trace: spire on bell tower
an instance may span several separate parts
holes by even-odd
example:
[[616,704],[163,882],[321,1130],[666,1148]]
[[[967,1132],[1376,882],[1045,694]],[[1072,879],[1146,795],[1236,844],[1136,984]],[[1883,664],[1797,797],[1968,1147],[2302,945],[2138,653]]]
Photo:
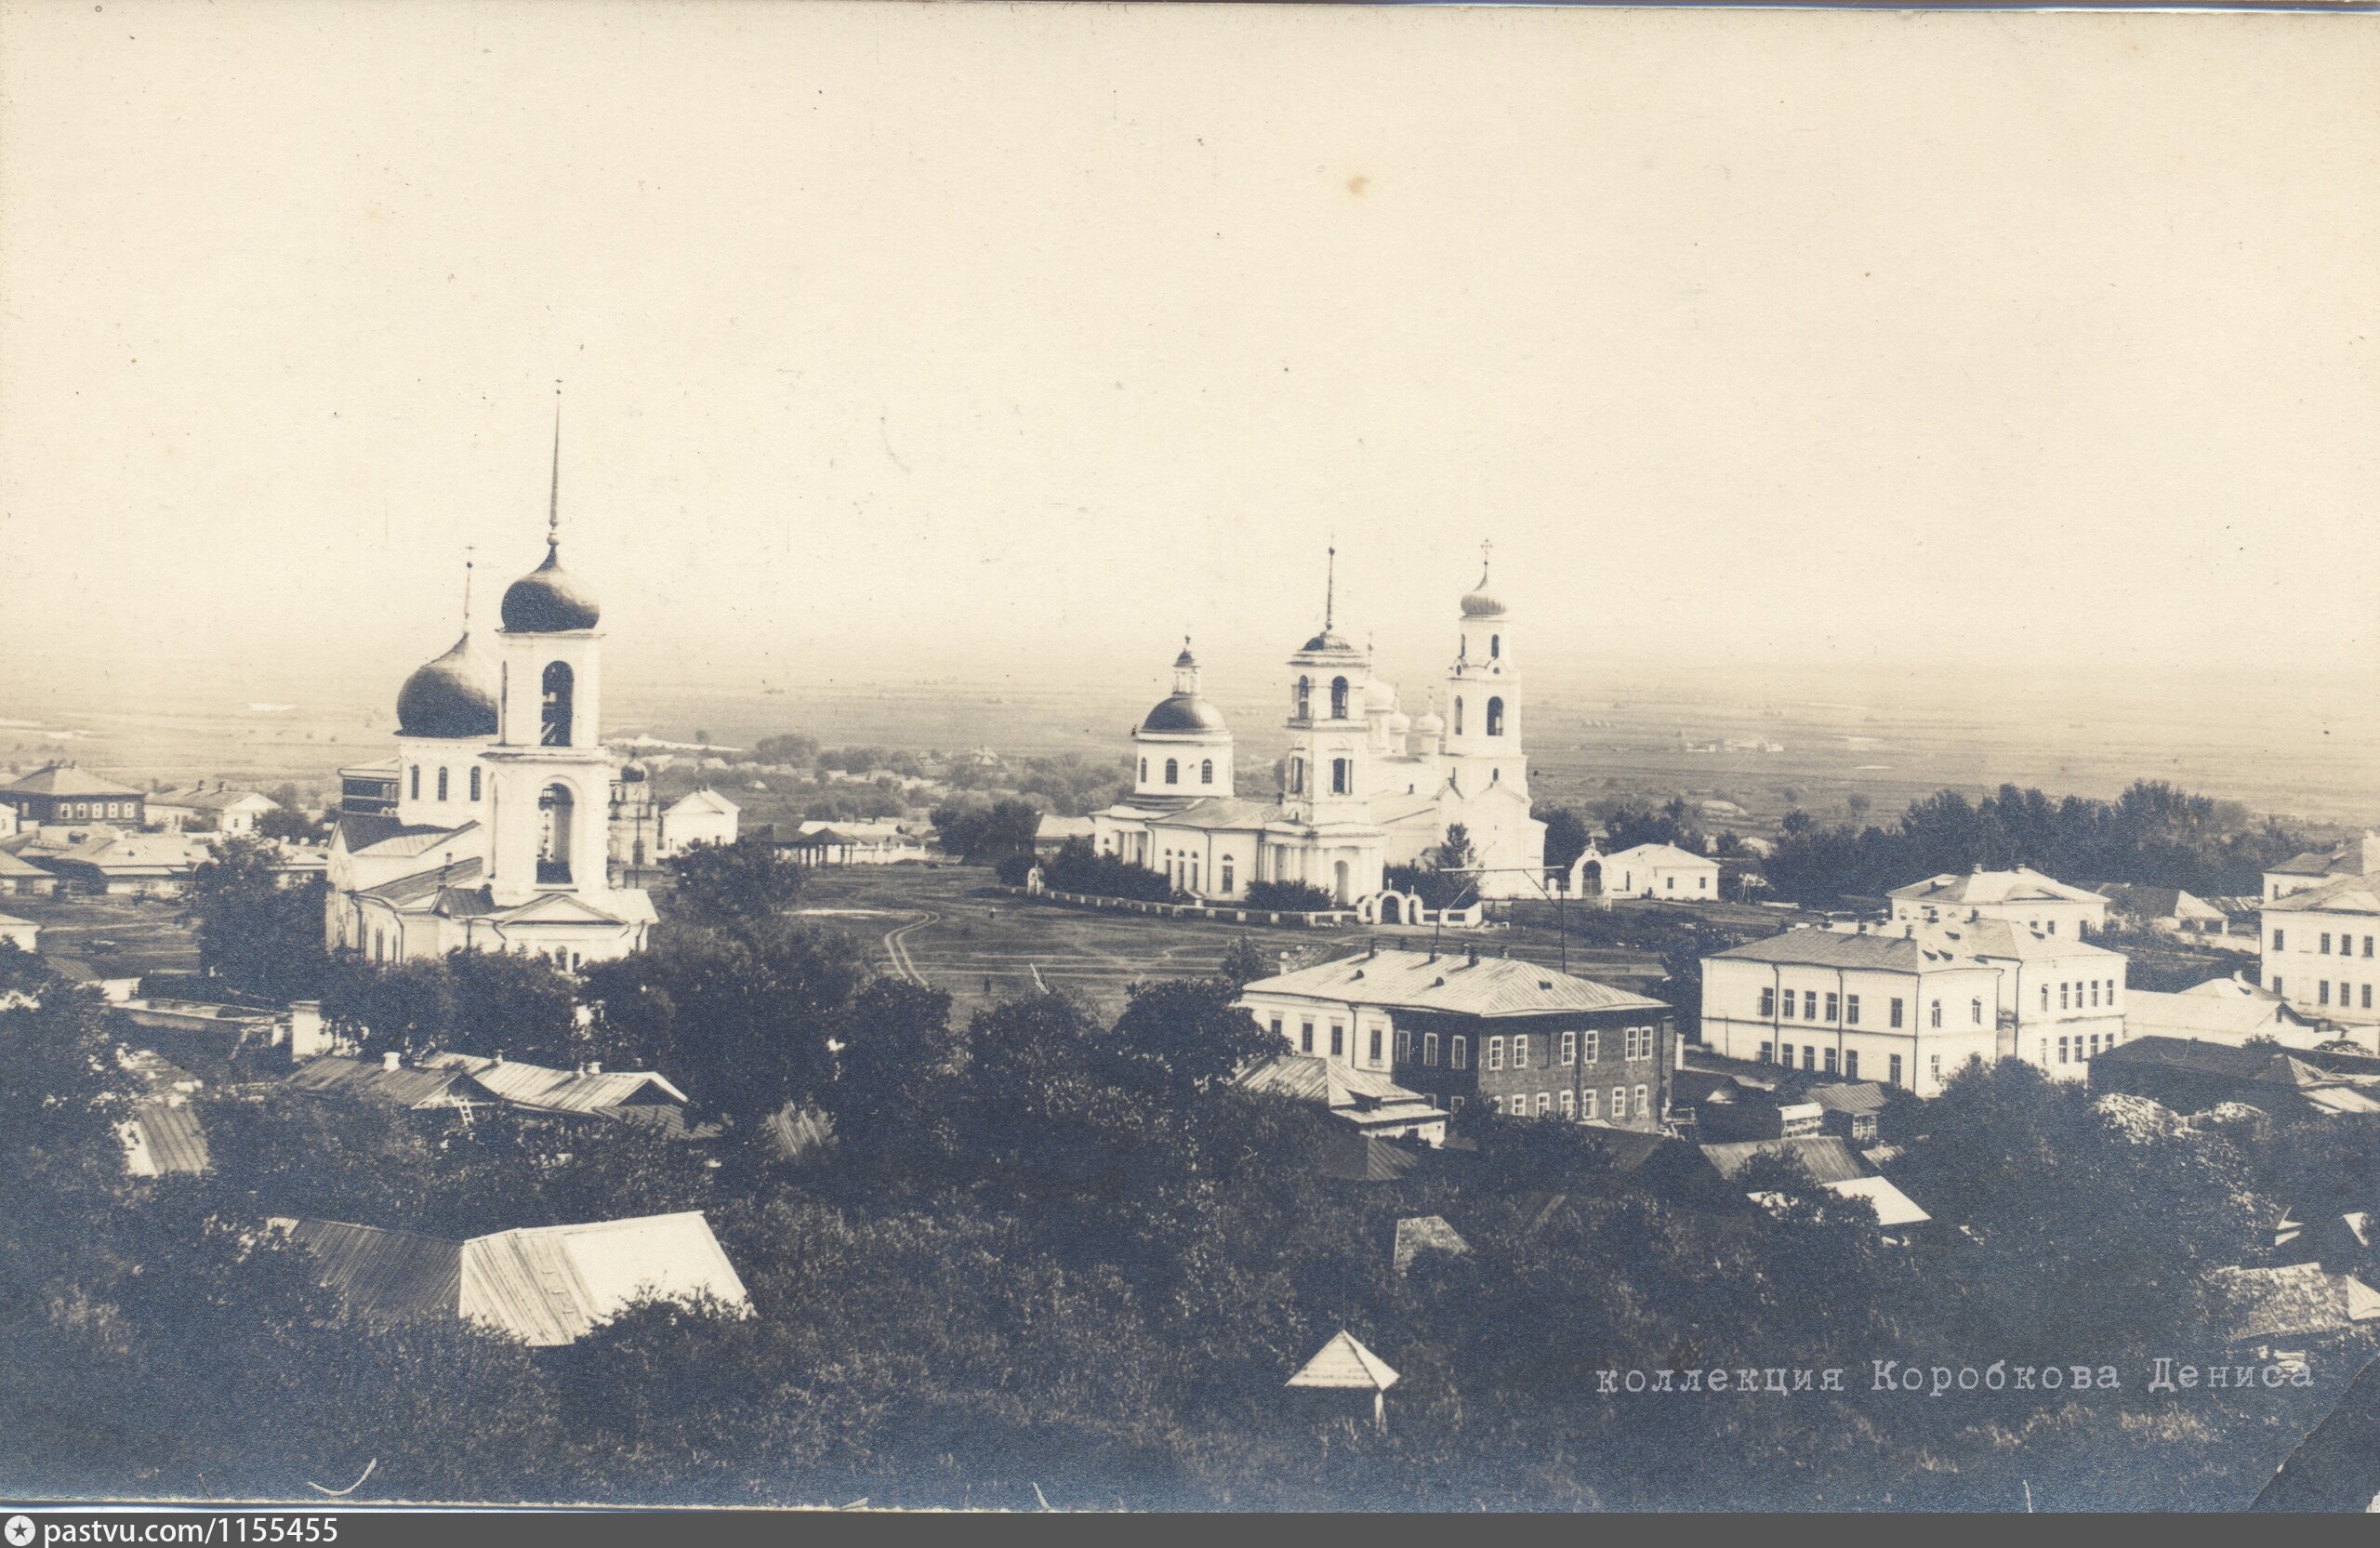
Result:
[[1327,636],[1331,630],[1335,615],[1335,542],[1327,550],[1326,609],[1324,632]]
[[561,419],[562,383],[557,379],[551,470],[549,488],[549,556],[558,555],[559,536],[559,445]]

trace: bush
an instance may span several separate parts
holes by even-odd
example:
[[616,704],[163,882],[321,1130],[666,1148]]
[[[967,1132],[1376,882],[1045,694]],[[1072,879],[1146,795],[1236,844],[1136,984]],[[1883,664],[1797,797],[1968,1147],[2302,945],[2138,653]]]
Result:
[[1002,884],[1021,887],[1027,883],[1029,874],[1038,863],[1037,856],[1030,854],[1014,854],[1002,859],[995,867],[996,874]]
[[1258,881],[1250,883],[1246,894],[1247,906],[1257,909],[1293,912],[1307,912],[1329,909],[1335,906],[1333,898],[1325,889],[1307,883],[1293,881]]
[[1183,897],[1162,873],[1125,861],[1114,854],[1094,853],[1087,840],[1071,840],[1043,867],[1045,882],[1053,890],[1100,896],[1167,903]]

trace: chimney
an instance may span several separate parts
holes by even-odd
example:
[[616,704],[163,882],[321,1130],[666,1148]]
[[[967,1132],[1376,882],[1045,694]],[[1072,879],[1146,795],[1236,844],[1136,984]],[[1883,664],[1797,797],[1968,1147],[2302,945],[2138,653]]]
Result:
[[382,1058],[382,1068],[386,1071],[396,1071],[402,1067],[402,1056],[400,1052],[393,1050],[383,1052]]
[[1478,946],[1476,943],[1473,943],[1466,946],[1466,966],[1476,966],[1479,960]]
[[494,1065],[502,1065],[505,1062],[505,1055],[501,1048],[493,1052],[491,1062]]
[[600,1075],[603,1072],[601,1061],[590,1061],[587,1067],[587,1073],[590,1075]]

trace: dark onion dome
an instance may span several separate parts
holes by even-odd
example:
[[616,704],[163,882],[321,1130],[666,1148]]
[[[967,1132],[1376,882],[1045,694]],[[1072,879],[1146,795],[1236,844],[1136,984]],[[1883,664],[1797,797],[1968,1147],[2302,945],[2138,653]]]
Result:
[[1353,648],[1349,643],[1327,628],[1309,640],[1301,649],[1301,654],[1326,652],[1352,652]]
[[558,544],[549,541],[548,556],[536,571],[510,585],[501,602],[502,627],[508,633],[560,633],[594,628],[600,620],[600,607],[590,592],[566,573],[559,563]]
[[1151,709],[1139,729],[1144,733],[1189,733],[1220,732],[1227,729],[1221,714],[1210,703],[1195,694],[1176,693],[1162,700]]
[[1505,614],[1507,610],[1504,603],[1488,589],[1488,576],[1485,569],[1478,586],[1461,599],[1461,609],[1465,617],[1497,616]]
[[468,632],[447,653],[416,670],[405,681],[397,698],[399,734],[440,738],[488,737],[498,733],[498,708],[491,672],[473,651]]
[[1197,664],[1187,642],[1173,665],[1176,670],[1195,668]]

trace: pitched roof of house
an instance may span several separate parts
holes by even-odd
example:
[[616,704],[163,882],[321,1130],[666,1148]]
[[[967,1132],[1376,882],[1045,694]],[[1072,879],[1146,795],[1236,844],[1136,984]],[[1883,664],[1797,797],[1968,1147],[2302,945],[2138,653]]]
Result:
[[310,1094],[337,1096],[407,1108],[452,1105],[456,1098],[482,1096],[469,1072],[457,1066],[430,1067],[404,1065],[391,1070],[380,1063],[325,1054],[298,1066],[284,1080],[289,1089]]
[[2012,870],[1944,873],[1890,891],[1893,899],[1946,906],[1973,906],[2042,902],[2106,902],[2099,894],[2057,880],[2021,865]]
[[1895,1226],[1925,1223],[1933,1218],[1892,1183],[1882,1176],[1865,1176],[1830,1182],[1823,1184],[1828,1191],[1839,1197],[1864,1198],[1875,1210],[1880,1226]]
[[2317,1263],[2267,1268],[2229,1267],[2212,1270],[2206,1280],[2217,1305],[2216,1316],[2233,1343],[2337,1331],[2358,1323],[2380,1318],[2380,1294],[2347,1275],[2328,1273]]
[[54,762],[0,788],[0,793],[69,797],[142,797],[143,791],[90,773],[75,763]]
[[2030,960],[2066,960],[2087,957],[2124,961],[2122,954],[2088,943],[2075,936],[2049,934],[2016,921],[1987,920],[1918,926],[1918,938],[1950,952],[1981,958]]
[[2332,1410],[2287,1457],[2248,1508],[2257,1512],[2370,1513],[2380,1508],[2380,1356],[2367,1362]]
[[2132,988],[2128,993],[2125,1012],[2127,1029],[2136,1034],[2166,1034],[2181,1037],[2241,1038],[2276,1029],[2308,1026],[2308,1023],[2281,1001],[2228,995],[2204,994],[2195,990],[2172,993]]
[[1857,933],[1805,926],[1714,953],[1712,959],[1913,972],[1949,968],[1981,966],[1971,958],[1944,943],[1875,932]]
[[1604,867],[1623,861],[1633,864],[1658,866],[1694,866],[1716,869],[1719,864],[1715,858],[1664,842],[1649,842],[1636,845],[1599,858]]
[[55,873],[33,864],[7,851],[0,850],[0,878],[56,880]]
[[337,822],[333,838],[351,853],[376,853],[388,855],[419,855],[478,827],[477,822],[468,822],[452,828],[418,824],[404,824],[391,815],[343,814]]
[[430,1069],[462,1069],[493,1095],[513,1105],[553,1112],[589,1114],[607,1108],[659,1103],[687,1104],[687,1095],[660,1074],[649,1071],[587,1072],[458,1053],[440,1053],[421,1061]]
[[1858,1114],[1881,1111],[1885,1105],[1884,1088],[1875,1081],[1814,1083],[1801,1092],[1802,1100],[1817,1105],[1829,1111]]
[[1342,1329],[1337,1333],[1285,1383],[1293,1387],[1384,1391],[1398,1381],[1398,1373]]
[[104,874],[126,875],[139,872],[170,873],[192,869],[214,857],[210,841],[203,838],[174,833],[144,834],[132,833],[54,857],[59,864],[93,867]]
[[2380,914],[2380,876],[2350,874],[2265,902],[2262,906],[2266,914],[2308,912]]
[[1095,825],[1090,817],[1069,817],[1045,812],[1039,818],[1037,827],[1037,839],[1043,840],[1088,839],[1095,832]]
[[2294,1054],[2268,1048],[2203,1041],[2151,1034],[2132,1039],[2094,1057],[2094,1064],[2107,1060],[2116,1066],[2140,1065],[2232,1079],[2264,1087],[2288,1090],[2308,1101],[2342,1112],[2380,1111],[2380,1105],[2347,1080],[2318,1067]]
[[1415,1259],[1425,1250],[1453,1256],[1467,1254],[1471,1250],[1466,1240],[1440,1215],[1401,1217],[1395,1224],[1392,1251],[1392,1267],[1395,1277],[1404,1278]]
[[1667,1010],[1662,1002],[1524,960],[1485,957],[1473,961],[1462,956],[1382,950],[1375,954],[1346,957],[1249,984],[1243,993],[1303,996],[1342,1001],[1482,1017],[1522,1016],[1562,1012]]
[[187,1098],[178,1094],[152,1096],[136,1105],[130,1117],[118,1125],[118,1136],[125,1147],[126,1172],[136,1177],[158,1177],[172,1174],[204,1174],[211,1169],[210,1153],[195,1110]]
[[165,805],[203,811],[220,811],[246,802],[262,802],[266,807],[277,809],[277,803],[256,790],[230,787],[219,781],[211,786],[203,781],[183,789],[171,787],[149,793],[147,800],[151,806]]
[[572,1343],[643,1294],[683,1300],[704,1292],[732,1305],[748,1305],[748,1294],[700,1211],[686,1211],[595,1223],[510,1230],[460,1242],[341,1222],[300,1220],[273,1223],[320,1261],[324,1280],[366,1315],[386,1317],[451,1316],[480,1322],[537,1347]]
[[740,807],[712,788],[705,786],[681,798],[666,809],[666,815],[694,814],[707,812],[718,815],[733,816],[740,814]]
[[1833,1135],[1801,1135],[1782,1139],[1701,1144],[1697,1148],[1723,1178],[1733,1181],[1762,1154],[1784,1154],[1799,1161],[1816,1184],[1828,1184],[1867,1177],[1868,1170],[1844,1141]]
[[519,1229],[470,1239],[462,1244],[460,1312],[467,1318],[487,1322],[536,1347],[571,1343],[642,1296],[684,1301],[703,1293],[732,1305],[749,1305],[747,1290],[700,1211],[586,1224]]

